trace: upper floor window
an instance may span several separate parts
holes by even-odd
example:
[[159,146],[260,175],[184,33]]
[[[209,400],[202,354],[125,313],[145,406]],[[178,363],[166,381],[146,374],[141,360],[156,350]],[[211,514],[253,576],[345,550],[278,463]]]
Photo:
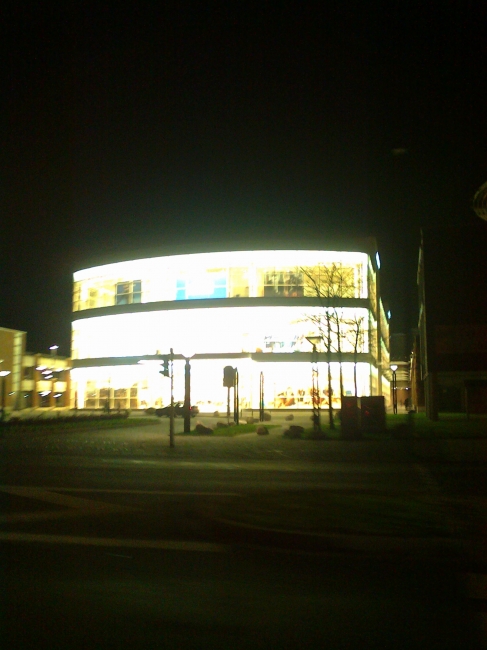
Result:
[[129,282],[124,282],[116,284],[116,289],[115,304],[118,305],[141,303],[142,291],[142,282],[139,280]]
[[227,273],[226,269],[207,269],[205,270],[199,270],[184,274],[177,278],[176,283],[176,300],[202,299],[227,298]]
[[298,270],[292,271],[273,269],[268,269],[264,271],[264,297],[272,297],[276,296],[291,297],[299,297],[303,296],[303,280],[302,273]]
[[34,379],[34,372],[35,368],[33,367],[24,367],[23,370],[23,379],[30,380]]
[[77,311],[82,308],[81,307],[80,303],[81,291],[81,283],[79,282],[75,282],[73,288],[73,311]]

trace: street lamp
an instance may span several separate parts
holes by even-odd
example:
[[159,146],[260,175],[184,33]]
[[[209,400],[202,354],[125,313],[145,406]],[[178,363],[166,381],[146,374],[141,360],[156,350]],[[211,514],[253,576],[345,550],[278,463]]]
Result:
[[389,367],[392,371],[392,386],[393,408],[393,413],[397,415],[397,385],[396,372],[398,368],[397,364],[393,364]]
[[1,371],[0,370],[1,384],[1,416],[0,421],[4,422],[5,418],[5,386],[6,378],[10,373],[10,371],[5,370]]
[[[54,373],[56,370],[55,365],[55,361],[52,364],[51,376],[52,382],[52,388],[50,396],[50,405],[55,408],[56,406],[55,381]],[[49,349],[52,357],[55,359],[57,355],[57,351],[60,347],[57,345],[53,345],[49,347]],[[48,377],[45,378],[48,379]]]
[[191,370],[190,359],[194,356],[194,352],[189,353],[181,355],[185,358],[185,371],[184,375],[185,379],[184,407],[183,406],[184,418],[184,433],[190,433],[191,429],[191,400],[190,396],[191,390]]
[[317,349],[317,345],[321,342],[322,338],[321,336],[307,336],[306,338],[312,346],[312,353],[311,357],[312,369],[312,396],[313,418],[313,428],[315,433],[321,433],[321,428],[320,401],[319,388],[318,354]]

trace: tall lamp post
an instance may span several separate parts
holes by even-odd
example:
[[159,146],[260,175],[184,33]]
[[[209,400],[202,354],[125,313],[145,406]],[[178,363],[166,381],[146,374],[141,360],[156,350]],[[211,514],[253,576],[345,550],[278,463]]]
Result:
[[321,431],[320,397],[319,392],[319,381],[318,358],[317,346],[323,338],[320,336],[309,336],[305,337],[312,346],[312,353],[311,357],[312,369],[312,396],[313,418],[313,429],[315,433],[320,433]]
[[6,392],[5,388],[6,378],[11,372],[3,369],[1,372],[0,370],[1,386],[1,416],[0,421],[4,422],[5,418],[5,404]]
[[396,372],[398,368],[397,364],[392,364],[390,367],[392,371],[392,393],[393,409],[393,413],[397,415],[397,381]]
[[183,409],[184,413],[184,433],[190,433],[191,429],[191,400],[190,396],[191,392],[191,368],[190,361],[194,354],[193,352],[189,354],[183,354],[185,361],[185,370],[184,374],[185,382],[184,405]]
[[[52,388],[50,396],[50,404],[52,407],[56,407],[55,379],[54,374],[56,370],[55,366],[55,362],[53,360],[51,373],[52,375]],[[49,347],[51,355],[55,361],[57,354],[59,347],[58,345],[53,345]]]

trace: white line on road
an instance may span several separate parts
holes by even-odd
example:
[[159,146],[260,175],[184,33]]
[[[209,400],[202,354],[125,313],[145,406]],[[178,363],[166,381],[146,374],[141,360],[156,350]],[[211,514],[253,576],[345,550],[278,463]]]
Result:
[[120,506],[107,504],[72,496],[60,494],[59,491],[52,491],[48,488],[30,487],[32,486],[4,486],[0,488],[0,491],[13,495],[66,507],[78,509],[84,509],[88,508],[92,510],[99,509],[106,510],[106,508],[120,508]]
[[0,486],[0,492],[2,491],[32,498],[39,498],[34,495],[43,491],[52,492],[104,493],[111,494],[128,494],[155,495],[196,496],[229,496],[234,497],[243,496],[239,493],[234,492],[212,491],[196,491],[174,490],[151,490],[129,489],[91,488],[78,487],[50,486],[37,487],[31,486]]
[[[129,489],[90,488],[56,487],[45,487],[44,490],[62,492],[100,493],[115,494],[129,494],[152,495],[157,495],[196,496],[229,496],[234,497],[243,496],[239,493],[233,492],[219,492],[172,490],[151,490]],[[4,488],[0,486],[0,490],[1,492]]]
[[202,552],[225,553],[230,551],[230,547],[226,545],[217,543],[184,541],[130,539],[86,537],[80,536],[72,536],[10,532],[4,533],[0,532],[0,541],[39,543],[81,545],[103,547],[135,548],[195,552]]

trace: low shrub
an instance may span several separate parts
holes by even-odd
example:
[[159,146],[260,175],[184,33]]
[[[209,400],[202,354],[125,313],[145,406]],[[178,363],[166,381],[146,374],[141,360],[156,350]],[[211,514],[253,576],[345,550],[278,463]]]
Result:
[[197,423],[195,427],[195,433],[199,434],[200,435],[210,435],[213,433],[213,429],[209,427],[207,427],[201,423]]
[[296,439],[301,438],[304,432],[304,427],[296,425],[291,425],[290,427],[283,432],[284,437],[287,437],[292,439]]

